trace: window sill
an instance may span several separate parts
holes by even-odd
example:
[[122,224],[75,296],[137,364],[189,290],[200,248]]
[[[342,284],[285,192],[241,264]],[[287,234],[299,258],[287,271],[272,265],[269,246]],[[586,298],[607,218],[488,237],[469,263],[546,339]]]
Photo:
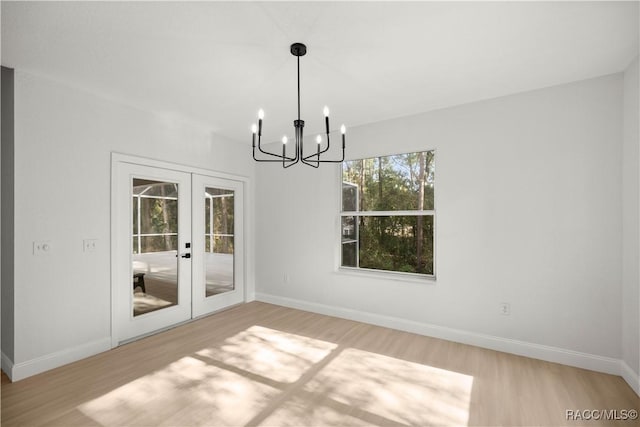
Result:
[[344,267],[340,267],[334,272],[341,274],[385,280],[390,280],[426,284],[436,284],[436,275],[424,275],[413,273],[396,272],[390,271],[367,269]]

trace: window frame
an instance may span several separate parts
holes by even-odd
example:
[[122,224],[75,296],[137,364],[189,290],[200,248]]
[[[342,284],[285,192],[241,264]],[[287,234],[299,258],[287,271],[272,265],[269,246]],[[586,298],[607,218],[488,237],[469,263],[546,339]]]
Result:
[[[343,211],[343,184],[356,185],[343,181],[344,162],[371,159],[424,152],[434,152],[434,160],[438,157],[436,149],[423,149],[425,150],[404,152],[349,159],[345,159],[339,166],[339,184],[338,242],[337,271],[346,274],[382,279],[386,278],[399,279],[405,281],[425,283],[425,281],[435,282],[437,273],[437,218],[436,214],[437,204],[437,193],[435,183],[437,179],[437,167],[434,171],[434,192],[433,209],[425,210],[403,210],[381,211]],[[342,239],[343,218],[348,217],[364,217],[387,216],[431,216],[433,223],[433,274],[407,272],[359,267],[359,252],[360,247],[359,228],[356,226],[356,238],[346,242]],[[357,267],[343,266],[343,244],[356,242],[356,255]],[[358,199],[356,199],[356,208],[360,209]]]

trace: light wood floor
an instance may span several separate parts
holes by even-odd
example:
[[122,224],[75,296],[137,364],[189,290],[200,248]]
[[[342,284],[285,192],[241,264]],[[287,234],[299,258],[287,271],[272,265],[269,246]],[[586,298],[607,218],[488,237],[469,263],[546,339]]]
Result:
[[[555,364],[369,325],[261,303],[253,302],[39,375],[14,383],[2,382],[2,426],[33,426],[48,425],[71,426],[220,426],[269,425],[273,426],[376,425],[382,426],[473,425],[544,425],[616,425],[614,421],[566,421],[566,410],[617,409],[640,409],[640,400],[620,377]],[[618,421],[617,425],[636,426],[638,421]]]

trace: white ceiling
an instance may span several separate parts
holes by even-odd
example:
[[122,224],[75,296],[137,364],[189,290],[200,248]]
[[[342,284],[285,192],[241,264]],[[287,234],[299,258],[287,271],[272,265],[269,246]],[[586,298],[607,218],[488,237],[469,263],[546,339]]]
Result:
[[182,3],[154,2],[2,2],[2,65],[40,74],[159,113],[200,123],[220,134],[243,143],[250,141],[250,127],[260,106],[266,110],[265,133],[272,141],[291,131],[296,112],[296,64],[288,46],[293,42],[302,42],[308,45],[308,54],[301,58],[302,117],[309,132],[323,128],[322,107],[329,104],[332,112],[332,129],[344,122],[348,127],[621,71],[638,53],[638,2],[266,2],[204,2]]

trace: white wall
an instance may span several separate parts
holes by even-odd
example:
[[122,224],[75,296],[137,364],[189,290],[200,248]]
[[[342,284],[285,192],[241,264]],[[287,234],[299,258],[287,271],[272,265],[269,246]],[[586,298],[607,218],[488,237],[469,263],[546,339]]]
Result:
[[[157,115],[111,101],[16,69],[15,78],[15,338],[14,367],[19,377],[65,361],[70,361],[109,348],[111,318],[110,297],[110,184],[111,152],[118,152],[250,177],[254,171],[249,149],[214,136],[207,130],[164,115]],[[47,256],[34,256],[32,252],[33,241],[49,241],[52,249]],[[98,239],[98,250],[93,253],[82,252],[82,240],[88,238]]]
[[14,141],[14,128],[13,124],[14,118],[13,101],[14,93],[13,89],[14,81],[13,70],[1,66],[1,113],[2,117],[1,158],[1,166],[2,178],[0,188],[2,202],[1,207],[1,246],[2,251],[1,264],[1,296],[2,324],[1,329],[2,367],[6,370],[6,363],[13,358],[14,346],[13,321],[14,317],[13,296],[14,291],[13,286],[14,262],[13,249],[14,235],[13,231],[14,219],[14,181],[13,177]]
[[623,287],[622,310],[622,359],[625,364],[624,368],[628,371],[625,378],[640,395],[640,385],[637,380],[640,373],[640,313],[639,309],[640,297],[640,276],[639,271],[640,255],[640,157],[639,122],[640,118],[639,101],[639,63],[637,57],[624,72],[624,110],[623,165],[623,209],[622,213],[623,225]]
[[[621,230],[622,74],[618,74],[349,129],[346,156],[355,158],[436,148],[437,281],[420,283],[335,272],[339,248],[339,166],[322,166],[319,170],[297,167],[284,171],[277,165],[261,164],[257,166],[256,298],[357,319],[617,373],[621,354]],[[500,302],[510,302],[512,315],[499,315]]]

